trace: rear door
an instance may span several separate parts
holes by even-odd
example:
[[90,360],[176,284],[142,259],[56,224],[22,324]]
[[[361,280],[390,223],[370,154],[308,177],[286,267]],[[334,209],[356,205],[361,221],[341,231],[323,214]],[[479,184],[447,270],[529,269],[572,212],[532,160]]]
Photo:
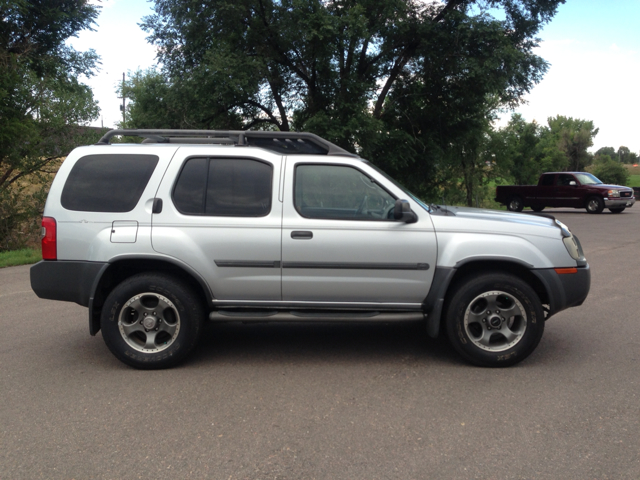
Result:
[[546,206],[555,206],[556,198],[554,180],[555,182],[555,174],[544,174],[541,178],[537,187],[531,189],[535,192],[535,200],[531,202],[533,205]]
[[280,179],[281,156],[264,151],[192,146],[179,148],[158,191],[157,197],[163,201],[162,211],[152,216],[152,241],[154,250],[187,263],[202,275],[210,285],[216,301],[256,300],[276,301],[281,299],[281,226],[282,204],[278,198]]

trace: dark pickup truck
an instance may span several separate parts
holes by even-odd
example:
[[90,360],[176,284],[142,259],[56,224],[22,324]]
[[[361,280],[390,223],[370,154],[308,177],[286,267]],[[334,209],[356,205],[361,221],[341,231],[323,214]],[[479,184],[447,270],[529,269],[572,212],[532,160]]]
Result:
[[508,210],[518,212],[522,211],[524,207],[528,207],[537,212],[541,211],[546,207],[558,207],[585,208],[588,213],[601,213],[606,206],[612,213],[620,213],[635,203],[634,191],[629,187],[614,185],[606,185],[593,175],[585,172],[549,172],[541,175],[536,186],[496,186],[496,202],[506,205]]

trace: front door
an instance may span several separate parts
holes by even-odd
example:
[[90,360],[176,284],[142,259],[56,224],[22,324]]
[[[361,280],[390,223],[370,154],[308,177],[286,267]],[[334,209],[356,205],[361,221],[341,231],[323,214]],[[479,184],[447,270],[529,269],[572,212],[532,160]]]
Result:
[[[557,174],[556,187],[555,186],[556,205],[559,207],[578,207],[582,206],[580,200],[577,187],[577,182],[574,175],[567,173]],[[570,182],[574,182],[573,186]]]
[[282,291],[283,301],[339,306],[353,306],[374,304],[391,308],[418,308],[427,295],[434,273],[437,251],[435,233],[429,214],[418,205],[411,205],[419,218],[418,222],[409,224],[393,219],[392,211],[396,200],[405,194],[363,162],[354,160],[352,165],[337,164],[288,159],[286,167],[282,241]]

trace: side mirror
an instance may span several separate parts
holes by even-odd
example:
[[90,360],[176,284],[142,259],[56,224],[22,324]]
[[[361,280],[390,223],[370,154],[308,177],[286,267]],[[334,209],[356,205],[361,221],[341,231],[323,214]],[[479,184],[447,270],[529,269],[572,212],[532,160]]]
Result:
[[573,181],[573,180],[569,182],[569,185],[572,186],[577,186],[577,185],[576,181]]
[[400,220],[406,223],[413,223],[417,222],[418,218],[416,214],[411,210],[408,200],[398,199],[395,203],[393,216],[395,220]]

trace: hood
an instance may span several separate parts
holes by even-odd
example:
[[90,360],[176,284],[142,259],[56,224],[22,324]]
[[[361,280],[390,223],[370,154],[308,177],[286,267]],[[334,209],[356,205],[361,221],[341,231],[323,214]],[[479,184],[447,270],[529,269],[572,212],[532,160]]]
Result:
[[611,185],[600,184],[596,185],[593,185],[602,188],[608,189],[627,190],[633,190],[631,189],[633,188],[624,186],[616,185]]
[[539,213],[520,213],[497,210],[468,207],[448,206],[437,205],[432,207],[432,215],[438,215],[453,216],[476,220],[490,220],[513,223],[520,223],[530,225],[555,226],[555,217],[549,214]]
[[446,206],[431,206],[433,224],[445,225],[458,231],[479,232],[525,233],[557,237],[559,232],[559,226],[552,215],[540,213],[519,213],[497,210],[466,207]]

